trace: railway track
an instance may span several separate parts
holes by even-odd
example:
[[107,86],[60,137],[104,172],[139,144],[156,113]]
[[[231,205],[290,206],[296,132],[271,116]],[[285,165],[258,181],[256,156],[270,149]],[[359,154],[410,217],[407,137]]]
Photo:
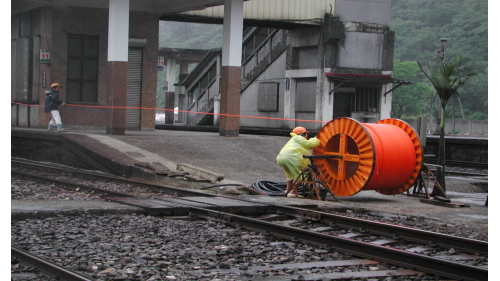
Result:
[[83,275],[76,272],[70,270],[55,263],[32,254],[17,247],[11,245],[11,256],[16,258],[22,264],[29,267],[33,267],[39,269],[46,276],[60,280],[77,281],[90,281],[93,280]]
[[[397,225],[344,216],[301,208],[266,204],[255,207],[256,212],[245,216],[227,211],[235,208],[222,209],[219,204],[204,202],[202,207],[195,197],[209,197],[243,204],[256,203],[227,196],[218,196],[197,191],[133,181],[102,174],[37,165],[12,161],[12,176],[53,183],[71,190],[86,190],[101,194],[106,199],[138,206],[158,211],[176,199],[175,204],[187,210],[189,217],[222,223],[243,231],[260,232],[266,239],[290,241],[294,243],[303,243],[321,247],[325,252],[338,251],[358,258],[350,261],[351,266],[356,264],[360,269],[356,272],[350,272],[348,276],[336,273],[326,273],[307,275],[307,280],[354,278],[380,278],[387,275],[398,276],[433,275],[460,280],[487,280],[488,274],[487,264],[488,242],[481,241],[436,233]],[[111,182],[120,182],[126,185],[125,190],[111,190],[95,186],[95,180]],[[368,264],[387,264],[403,268],[374,272]],[[263,276],[259,279],[249,277],[245,280],[287,280],[298,276],[284,276],[280,279],[274,276],[267,279]],[[131,194],[129,184],[141,188],[140,192]],[[328,267],[335,263],[325,263],[320,266]],[[163,195],[156,197],[152,202],[151,195]],[[298,267],[302,265],[292,265]]]

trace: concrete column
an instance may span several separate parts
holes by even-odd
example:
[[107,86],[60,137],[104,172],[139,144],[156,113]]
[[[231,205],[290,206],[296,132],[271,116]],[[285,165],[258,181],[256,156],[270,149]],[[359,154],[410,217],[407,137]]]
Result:
[[219,134],[222,136],[239,136],[239,120],[240,110],[241,78],[241,63],[242,47],[243,25],[243,0],[225,0],[224,9],[223,38],[221,78],[221,95],[220,106],[221,114],[236,115],[230,116],[220,115]]
[[167,85],[166,100],[165,105],[167,110],[165,112],[165,124],[173,124],[175,116],[174,114],[175,102],[175,86],[174,86],[176,79],[176,59],[167,59],[166,70],[166,79],[168,86]]
[[107,70],[107,106],[112,106],[108,110],[108,117],[106,121],[106,134],[124,135],[126,127],[126,117],[127,89],[128,50],[129,24],[129,0],[109,0],[108,54]]
[[[178,107],[179,110],[178,115],[178,122],[181,123],[186,123],[185,116],[188,115],[183,112],[180,111],[185,110],[187,110],[187,106],[185,104],[186,91],[185,86],[179,86]],[[184,76],[188,74],[188,64],[184,62],[180,62],[180,77],[186,77]],[[178,79],[181,80],[181,78]],[[180,80],[179,83],[181,82]]]
[[213,124],[214,126],[218,126],[219,125],[220,115],[220,95],[216,95],[215,97],[214,95],[214,117]]
[[[287,70],[285,73],[285,82],[284,105],[284,119],[295,119],[295,84],[296,86],[295,79],[294,79],[290,77],[290,71]],[[289,129],[293,129],[295,126],[295,121],[291,120],[284,120],[285,128]]]
[[380,120],[391,118],[390,116],[390,112],[392,107],[392,92],[388,93],[386,96],[382,95],[388,91],[388,90],[392,89],[392,84],[386,84],[381,87],[380,98]]
[[[317,85],[317,89],[316,98],[317,96],[316,105],[316,109],[315,120],[324,121],[328,122],[333,119],[333,93],[334,92],[330,93],[331,84],[328,79],[325,75],[325,71],[323,67],[318,70]],[[314,129],[319,130],[327,123],[322,123],[316,122],[318,123],[314,123]]]

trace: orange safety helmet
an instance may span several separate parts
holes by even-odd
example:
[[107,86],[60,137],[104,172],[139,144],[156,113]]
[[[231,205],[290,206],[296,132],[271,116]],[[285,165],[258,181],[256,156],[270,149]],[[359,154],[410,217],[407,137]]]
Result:
[[58,83],[53,83],[52,85],[51,83],[51,88],[57,87],[61,87],[62,86]]
[[292,132],[293,133],[297,134],[308,133],[306,129],[304,127],[298,126],[299,127],[295,127]]

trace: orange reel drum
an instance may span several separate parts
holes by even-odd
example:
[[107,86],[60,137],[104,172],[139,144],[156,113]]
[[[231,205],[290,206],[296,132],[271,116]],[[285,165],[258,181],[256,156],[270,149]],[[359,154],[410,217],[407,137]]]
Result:
[[325,177],[333,193],[338,196],[351,196],[362,190],[374,190],[382,194],[391,195],[403,193],[413,184],[421,168],[423,158],[422,149],[416,131],[404,121],[396,119],[387,119],[381,120],[376,123],[361,123],[351,118],[337,118],[325,124],[316,137],[320,140],[320,145],[312,151],[314,155],[341,155],[343,159],[316,159],[315,163]]

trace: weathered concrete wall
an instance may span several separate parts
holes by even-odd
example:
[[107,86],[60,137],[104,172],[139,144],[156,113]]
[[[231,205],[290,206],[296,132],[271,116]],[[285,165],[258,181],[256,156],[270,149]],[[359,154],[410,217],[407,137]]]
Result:
[[368,69],[382,69],[383,55],[383,45],[384,34],[370,33],[346,32],[346,39],[345,48],[339,48],[340,53],[338,67]]
[[335,15],[339,15],[342,21],[347,22],[347,21],[362,22],[375,23],[385,25],[390,25],[390,12],[391,0],[335,0]]

